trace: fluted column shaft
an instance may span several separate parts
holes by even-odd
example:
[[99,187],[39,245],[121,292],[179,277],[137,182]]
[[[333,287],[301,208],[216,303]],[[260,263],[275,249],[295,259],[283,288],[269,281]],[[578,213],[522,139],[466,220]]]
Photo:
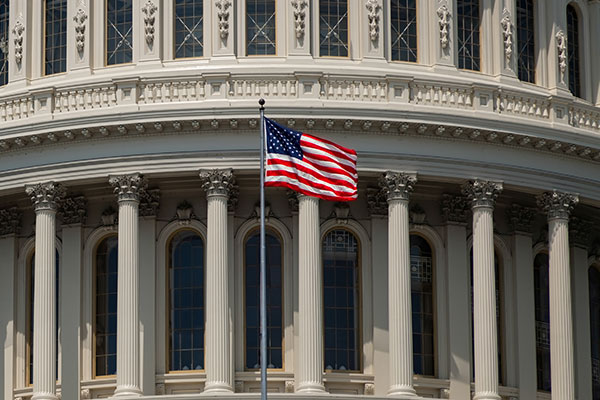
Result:
[[298,392],[324,392],[323,377],[323,306],[322,302],[323,290],[320,241],[319,212],[319,198],[299,195],[299,253],[298,257],[299,279],[299,355],[298,370],[296,374],[296,387]]
[[475,384],[475,400],[500,400],[498,376],[498,345],[496,311],[496,299],[493,228],[493,209],[496,198],[502,189],[502,184],[487,181],[475,180],[464,186],[462,191],[472,200],[473,222],[473,313]]

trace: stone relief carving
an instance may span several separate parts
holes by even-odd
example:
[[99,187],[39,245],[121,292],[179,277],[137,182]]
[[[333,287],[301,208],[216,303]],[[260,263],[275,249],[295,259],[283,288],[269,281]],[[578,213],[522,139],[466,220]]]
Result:
[[139,210],[139,216],[156,216],[159,208],[160,194],[160,190],[158,189],[146,190],[141,190],[139,195],[140,199]]
[[478,179],[474,179],[462,186],[462,192],[471,202],[472,207],[494,207],[496,199],[503,189],[502,183]]
[[346,203],[339,202],[334,205],[334,214],[336,219],[336,223],[344,225],[348,223],[350,212],[350,208],[348,204]]
[[463,196],[452,195],[448,194],[443,194],[442,196],[441,209],[443,218],[445,222],[450,222],[459,223],[463,224],[468,222],[468,220],[470,213],[470,209],[468,199]]
[[449,40],[450,13],[450,12],[447,6],[445,4],[439,7],[437,11],[439,27],[440,37],[440,42],[442,49],[448,48]]
[[14,36],[15,56],[15,60],[18,65],[20,65],[22,61],[23,55],[23,35],[25,31],[25,27],[23,23],[18,19],[12,30]]
[[296,38],[299,39],[303,38],[305,34],[306,14],[306,10],[308,6],[308,2],[305,0],[292,0],[293,13],[294,17],[295,29]]
[[22,213],[17,207],[13,207],[9,208],[0,210],[0,235],[17,234],[20,232],[21,219]]
[[26,188],[26,194],[30,197],[36,212],[40,210],[57,210],[58,206],[62,201],[66,192],[65,188],[60,183],[54,182],[48,182],[32,185],[28,185]]
[[79,53],[81,53],[84,51],[85,41],[85,28],[86,30],[85,22],[88,18],[87,14],[83,8],[79,8],[74,17],[73,16],[73,20],[75,24],[75,28],[76,36],[75,34],[76,44],[76,48]]
[[537,210],[532,208],[522,206],[518,204],[512,204],[510,208],[507,209],[507,216],[509,223],[509,225],[514,232],[532,233],[533,227],[533,223],[537,214]]
[[584,219],[577,217],[571,217],[569,224],[569,238],[571,243],[577,246],[584,248],[588,248],[590,244],[592,236],[591,234],[594,227],[594,223],[590,220]]
[[375,395],[375,384],[373,383],[365,383],[364,388],[364,394],[367,395],[371,396]]
[[116,194],[119,201],[140,201],[140,192],[144,190],[147,186],[147,181],[141,174],[135,173],[136,174],[112,176],[109,177],[109,184],[114,187],[114,193]]
[[189,225],[191,221],[195,216],[193,211],[193,207],[188,201],[183,201],[177,206],[176,211],[176,218],[179,225]]
[[219,31],[221,39],[226,40],[228,36],[229,32],[229,18],[230,14],[229,10],[232,4],[230,0],[217,0],[216,2],[218,22]]
[[101,225],[105,227],[112,227],[116,225],[118,220],[118,216],[117,212],[114,207],[110,206],[109,206],[102,212],[101,217]]
[[410,193],[414,190],[414,186],[417,181],[416,177],[400,172],[387,171],[379,178],[379,184],[386,196],[388,201],[395,200],[408,200]]
[[141,9],[144,14],[145,38],[146,42],[149,46],[153,44],[154,39],[155,27],[155,15],[158,9],[152,0],[147,0],[145,4]]
[[537,197],[537,205],[548,215],[548,219],[554,219],[558,218],[563,219],[568,219],[570,214],[573,209],[579,202],[579,196],[576,194],[566,193],[555,191],[549,192],[545,192]]
[[505,58],[507,66],[510,66],[510,62],[512,57],[513,49],[513,34],[514,26],[511,20],[510,13],[505,8],[504,12],[504,16],[501,21],[501,23],[503,34],[504,50]]
[[556,40],[558,56],[559,67],[560,75],[560,81],[564,83],[565,74],[567,66],[567,39],[565,35],[564,31],[560,30],[556,33]]
[[289,188],[286,192],[287,194],[289,207],[291,212],[294,213],[298,213],[299,211],[299,204],[298,193],[290,189]]
[[367,204],[369,212],[371,216],[388,216],[388,208],[387,197],[383,190],[375,188],[367,188]]
[[65,198],[60,207],[59,211],[63,224],[68,225],[70,224],[85,223],[87,215],[87,200],[82,196],[75,197],[71,197]]
[[288,380],[289,381],[285,381],[285,393],[294,393],[295,389],[295,386],[294,381]]
[[379,11],[381,7],[378,0],[367,0],[366,7],[368,11],[367,17],[368,15],[369,35],[370,39],[374,42],[378,40],[379,36]]
[[81,399],[85,399],[86,400],[91,398],[91,394],[89,389],[82,389],[81,392]]

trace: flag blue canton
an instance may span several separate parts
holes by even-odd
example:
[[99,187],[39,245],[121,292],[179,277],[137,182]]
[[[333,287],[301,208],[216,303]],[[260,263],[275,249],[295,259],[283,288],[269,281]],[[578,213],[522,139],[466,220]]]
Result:
[[281,154],[300,159],[303,159],[303,152],[300,145],[300,141],[302,136],[302,133],[288,128],[278,124],[270,119],[265,118],[265,126],[267,141],[267,152]]

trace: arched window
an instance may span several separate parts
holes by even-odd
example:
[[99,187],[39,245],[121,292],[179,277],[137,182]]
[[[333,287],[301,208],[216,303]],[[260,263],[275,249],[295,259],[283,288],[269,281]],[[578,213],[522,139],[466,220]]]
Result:
[[203,57],[203,6],[204,0],[175,0],[174,28],[175,30],[175,58]]
[[49,75],[66,71],[67,26],[67,0],[45,0],[45,38],[44,43],[45,51],[44,74]]
[[592,371],[592,376],[593,400],[600,400],[600,274],[599,265],[589,267],[589,281],[590,323],[591,333],[590,331],[591,345]]
[[535,83],[535,37],[534,0],[517,0],[517,49],[518,75],[520,80],[526,82]]
[[0,47],[0,86],[6,85],[8,82],[8,48],[9,26],[9,1],[2,1],[0,4],[0,44],[3,44]]
[[[28,327],[27,332],[27,351],[28,355],[27,380],[27,384],[33,384],[33,354],[34,332],[34,301],[35,279],[35,254],[33,251],[29,257],[27,276],[27,288],[29,307],[26,309],[28,314],[26,319]],[[56,344],[55,367],[55,376],[58,381],[58,363],[59,325],[60,317],[59,313],[60,309],[59,304],[59,254],[57,249],[55,253],[56,261],[56,276],[55,280],[56,290],[55,294],[56,318]]]
[[169,371],[179,371],[200,370],[204,369],[205,361],[204,341],[205,325],[204,247],[204,243],[199,234],[192,230],[183,230],[176,233],[169,242],[168,249],[169,258],[168,277],[168,289],[169,314],[168,325],[169,354],[168,367]]
[[348,57],[349,53],[348,7],[348,0],[319,0],[319,54],[323,57]]
[[568,34],[567,41],[568,50],[569,82],[569,88],[572,94],[577,97],[581,97],[581,82],[580,59],[579,43],[580,39],[579,34],[579,20],[577,12],[573,5],[567,5],[567,30]]
[[417,62],[417,9],[416,0],[391,0],[391,44],[392,60],[397,61]]
[[[267,368],[274,369],[283,369],[283,285],[282,274],[283,270],[282,259],[283,255],[281,241],[275,233],[266,231],[266,262],[267,296]],[[246,348],[245,369],[258,369],[260,365],[260,251],[260,238],[259,233],[255,232],[245,241],[245,268],[244,272],[245,286],[245,338]]]
[[457,0],[457,14],[458,54],[458,67],[461,69],[480,71],[480,11],[479,0]]
[[117,235],[112,235],[103,239],[96,248],[94,258],[95,262],[94,283],[94,337],[95,341],[94,376],[108,376],[116,374],[117,332],[117,298],[118,276],[118,240]]
[[132,62],[133,50],[133,34],[132,15],[133,11],[132,0],[106,0],[106,52],[106,65],[113,65]]
[[325,346],[324,360],[325,370],[350,371],[357,371],[361,369],[360,320],[360,290],[359,243],[356,237],[350,231],[343,229],[334,229],[325,235],[322,245],[322,251],[324,286],[324,312]]
[[246,0],[246,43],[247,55],[276,55],[276,13],[275,0]]
[[549,286],[549,256],[545,253],[538,253],[534,260],[534,282],[536,337],[537,389],[543,391],[551,391],[550,349]]
[[433,376],[435,375],[434,352],[434,317],[433,294],[433,260],[431,247],[425,239],[417,235],[410,235],[411,275],[411,292],[413,331],[413,361],[415,374]]

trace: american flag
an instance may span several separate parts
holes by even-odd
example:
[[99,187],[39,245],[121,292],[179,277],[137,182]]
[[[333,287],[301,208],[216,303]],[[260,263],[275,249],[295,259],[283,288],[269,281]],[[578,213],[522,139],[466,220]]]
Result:
[[341,201],[349,201],[357,199],[357,181],[358,177],[356,167],[357,156],[355,151],[338,145],[330,141],[318,138],[308,134],[296,131],[281,125],[270,119],[264,117],[264,126],[266,138],[266,167],[265,186],[280,186],[287,187],[303,194],[328,200]]

